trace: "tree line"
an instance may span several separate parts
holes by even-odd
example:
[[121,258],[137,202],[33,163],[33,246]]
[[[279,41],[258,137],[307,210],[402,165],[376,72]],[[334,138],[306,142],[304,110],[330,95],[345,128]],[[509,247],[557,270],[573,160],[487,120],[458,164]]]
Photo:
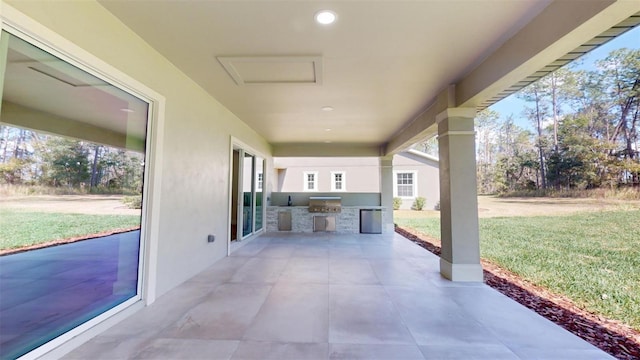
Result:
[[137,194],[142,190],[144,158],[143,154],[75,139],[38,133],[30,130],[0,124],[0,184],[54,187],[62,187],[79,192]]
[[[640,187],[640,100],[640,50],[624,49],[611,51],[607,57],[596,62],[593,70],[578,69],[576,65],[561,68],[514,94],[526,104],[519,115],[510,115],[506,117],[491,109],[480,111],[476,117],[476,150],[478,189],[480,193],[504,193],[526,190],[556,190]],[[418,149],[431,152],[437,147],[433,139],[418,145]]]

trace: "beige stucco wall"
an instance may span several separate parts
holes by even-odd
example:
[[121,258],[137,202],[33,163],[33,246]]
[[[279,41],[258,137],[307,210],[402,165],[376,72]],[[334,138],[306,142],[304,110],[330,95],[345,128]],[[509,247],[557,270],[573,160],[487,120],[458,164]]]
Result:
[[[368,157],[364,158],[336,157],[318,158],[297,157],[293,158],[278,158],[274,159],[275,171],[272,191],[281,192],[302,192],[304,188],[303,181],[305,172],[318,172],[318,192],[326,193],[331,191],[331,171],[344,171],[346,176],[346,192],[380,192],[380,175],[379,158]],[[439,201],[439,175],[438,162],[409,153],[401,153],[393,157],[393,171],[416,171],[418,195],[426,199],[425,211],[433,209]],[[410,209],[413,203],[413,199],[404,199],[401,209]]]
[[[156,294],[160,295],[193,276],[227,254],[227,236],[229,197],[229,160],[230,136],[235,137],[267,156],[267,163],[271,163],[269,143],[241,121],[96,2],[92,1],[5,1],[11,6],[102,60],[165,97],[166,103],[163,137],[160,141],[163,153],[162,166],[162,187],[156,191],[159,199],[159,227],[157,259],[157,281]],[[216,234],[217,240],[213,243],[206,243],[207,234]],[[185,41],[185,39],[168,39],[168,41]]]
[[379,158],[370,157],[361,158],[341,157],[313,158],[298,157],[296,158],[276,158],[274,165],[276,169],[286,169],[279,172],[280,176],[276,175],[278,182],[274,181],[274,191],[283,192],[302,192],[304,188],[303,184],[304,172],[309,171],[318,171],[318,192],[331,192],[331,171],[344,171],[346,176],[346,192],[380,192]]
[[[423,210],[433,210],[439,202],[440,198],[439,187],[439,166],[437,161],[422,158],[416,155],[404,152],[394,156],[393,161],[393,171],[417,171],[417,184],[418,196],[424,197],[426,200]],[[413,204],[413,199],[403,199],[403,203],[400,209],[410,209]]]

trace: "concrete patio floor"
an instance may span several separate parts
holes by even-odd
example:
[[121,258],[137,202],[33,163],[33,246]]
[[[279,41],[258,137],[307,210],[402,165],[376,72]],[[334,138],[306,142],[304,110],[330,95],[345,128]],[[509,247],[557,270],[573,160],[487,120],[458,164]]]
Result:
[[303,359],[610,359],[610,356],[483,284],[453,283],[440,277],[437,257],[397,234],[377,235],[337,235],[317,234],[266,234],[247,243],[232,254],[160,298],[152,305],[141,310],[67,355],[68,359]]

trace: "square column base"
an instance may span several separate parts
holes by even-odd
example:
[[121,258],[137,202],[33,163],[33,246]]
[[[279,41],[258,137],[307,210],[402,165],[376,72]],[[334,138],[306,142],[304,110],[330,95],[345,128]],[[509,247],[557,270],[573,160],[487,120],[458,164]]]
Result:
[[442,276],[452,281],[463,282],[483,282],[483,270],[481,264],[453,264],[449,262],[442,258],[440,258],[440,271]]
[[383,227],[382,232],[385,234],[391,234],[395,233],[395,227],[393,223],[389,224],[383,224]]

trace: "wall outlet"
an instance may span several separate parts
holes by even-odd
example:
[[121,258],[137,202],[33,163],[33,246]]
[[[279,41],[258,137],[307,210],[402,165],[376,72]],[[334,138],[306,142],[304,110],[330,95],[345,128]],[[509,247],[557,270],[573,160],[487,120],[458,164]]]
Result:
[[208,235],[207,240],[208,243],[213,243],[215,240],[215,235]]

